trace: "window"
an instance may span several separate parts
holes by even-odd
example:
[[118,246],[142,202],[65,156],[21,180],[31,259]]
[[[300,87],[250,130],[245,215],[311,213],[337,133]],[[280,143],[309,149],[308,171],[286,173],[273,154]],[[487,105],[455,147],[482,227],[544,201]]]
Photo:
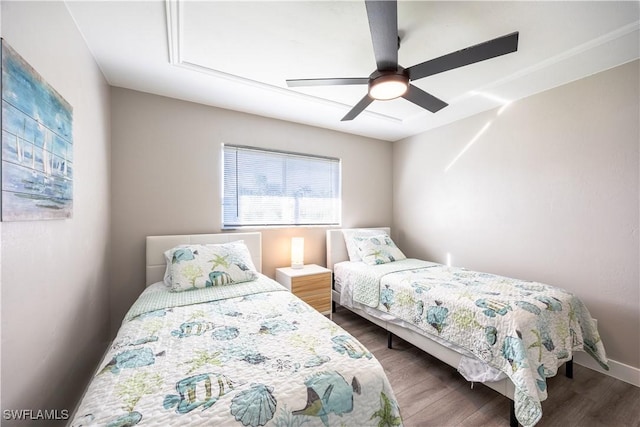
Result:
[[260,149],[242,146],[223,145],[223,189],[222,214],[223,228],[232,228],[244,226],[328,225],[339,225],[341,204],[340,187],[340,159]]

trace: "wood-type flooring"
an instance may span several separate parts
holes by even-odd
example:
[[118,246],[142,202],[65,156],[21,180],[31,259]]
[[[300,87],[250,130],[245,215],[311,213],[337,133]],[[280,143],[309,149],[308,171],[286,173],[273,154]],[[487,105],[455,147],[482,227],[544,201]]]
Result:
[[[392,349],[387,349],[387,335],[386,331],[342,307],[338,306],[333,316],[334,321],[354,336],[371,351],[383,366],[395,392],[404,422],[404,427],[493,426],[509,426],[509,399],[481,384],[475,384],[473,388],[455,369],[418,349],[400,338],[394,336]],[[537,426],[586,427],[610,426],[623,427],[640,427],[640,388],[574,363],[574,379],[569,379],[564,374],[564,367],[559,370],[556,376],[548,379],[548,399],[542,402],[543,416]]]

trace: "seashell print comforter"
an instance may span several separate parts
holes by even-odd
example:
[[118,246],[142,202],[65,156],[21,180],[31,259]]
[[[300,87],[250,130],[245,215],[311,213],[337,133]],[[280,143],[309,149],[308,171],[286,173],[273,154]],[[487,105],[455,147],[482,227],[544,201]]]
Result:
[[506,374],[515,385],[515,410],[518,421],[525,427],[535,425],[542,416],[541,402],[547,398],[546,378],[556,375],[559,366],[571,359],[574,351],[587,351],[604,369],[609,370],[604,347],[588,309],[578,297],[563,289],[540,283],[520,280],[412,259],[407,259],[375,266],[347,262],[336,265],[336,274],[342,282],[342,297],[350,293],[355,301],[412,324],[428,335],[432,335],[466,349],[480,360]]
[[202,425],[231,426],[401,426],[402,422],[395,397],[382,367],[370,352],[351,335],[273,281],[261,275],[256,281],[176,293],[159,283],[147,288],[130,310],[74,415],[71,426],[198,426]]

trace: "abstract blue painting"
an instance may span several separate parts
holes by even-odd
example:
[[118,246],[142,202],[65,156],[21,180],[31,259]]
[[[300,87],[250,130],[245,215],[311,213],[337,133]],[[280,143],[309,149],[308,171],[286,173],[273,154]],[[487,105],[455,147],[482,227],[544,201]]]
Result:
[[2,39],[2,221],[57,219],[71,218],[73,205],[73,172],[72,107],[22,58]]

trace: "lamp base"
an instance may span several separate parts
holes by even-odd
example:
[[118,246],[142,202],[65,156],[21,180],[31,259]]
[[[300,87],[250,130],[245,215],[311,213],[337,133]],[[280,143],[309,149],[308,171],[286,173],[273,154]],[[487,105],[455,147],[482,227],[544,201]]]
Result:
[[304,268],[304,264],[302,263],[292,263],[291,266],[292,269],[300,269]]

